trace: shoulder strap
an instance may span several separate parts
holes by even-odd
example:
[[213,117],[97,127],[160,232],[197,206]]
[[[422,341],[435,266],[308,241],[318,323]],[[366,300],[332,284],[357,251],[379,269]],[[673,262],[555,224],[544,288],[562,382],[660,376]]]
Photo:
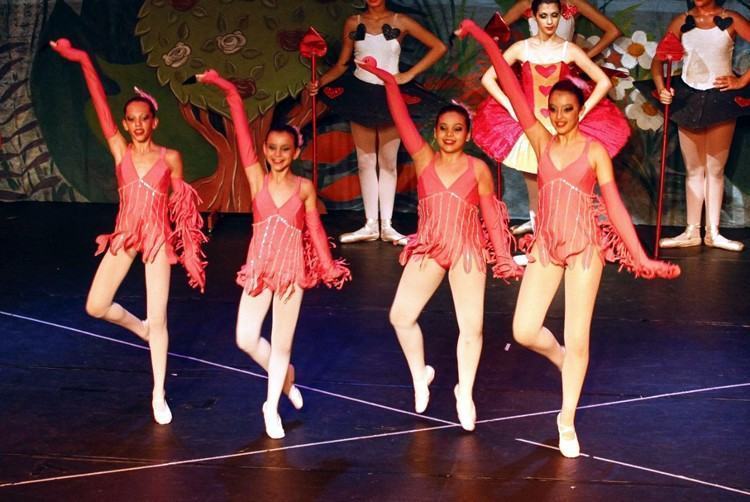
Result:
[[568,46],[569,42],[566,40],[563,45],[562,54],[562,61],[564,61],[566,57],[567,53]]

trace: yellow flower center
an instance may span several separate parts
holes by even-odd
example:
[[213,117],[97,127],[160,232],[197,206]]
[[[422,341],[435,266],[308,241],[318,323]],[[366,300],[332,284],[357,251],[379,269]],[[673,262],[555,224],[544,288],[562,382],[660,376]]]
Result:
[[657,108],[649,102],[646,102],[642,104],[642,109],[645,114],[653,117],[654,116],[658,115],[659,112]]
[[646,50],[645,46],[641,44],[633,42],[628,46],[627,51],[633,57],[637,58],[644,54]]

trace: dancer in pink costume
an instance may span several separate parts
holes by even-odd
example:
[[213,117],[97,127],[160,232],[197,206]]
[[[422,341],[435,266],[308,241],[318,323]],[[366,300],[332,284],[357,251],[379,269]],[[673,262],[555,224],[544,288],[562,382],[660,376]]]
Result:
[[[190,285],[203,290],[205,285],[204,258],[200,245],[207,240],[201,231],[203,221],[197,209],[199,201],[197,194],[183,179],[183,163],[179,152],[154,144],[152,134],[159,124],[156,101],[151,96],[136,88],[137,95],[125,103],[123,125],[130,137],[130,142],[119,132],[109,108],[104,90],[88,54],[72,47],[66,38],[49,44],[65,59],[79,63],[104,135],[115,162],[120,202],[114,233],[97,237],[98,248],[96,254],[104,254],[88,294],[86,310],[91,316],[109,321],[131,331],[149,344],[153,376],[152,408],[155,421],[160,424],[169,424],[173,417],[165,398],[165,382],[168,346],[167,315],[171,265],[179,261],[187,269]],[[113,300],[137,253],[141,253],[145,268],[147,307],[147,319],[140,320]],[[172,195],[168,196],[171,185]]]
[[[553,133],[553,129],[549,116],[547,101],[552,86],[560,80],[572,78],[570,65],[574,64],[593,80],[595,86],[590,91],[583,108],[581,127],[584,133],[604,143],[612,157],[627,143],[630,131],[628,121],[614,104],[605,98],[612,84],[603,71],[577,46],[557,34],[559,26],[566,18],[561,13],[561,4],[559,0],[535,0],[530,4],[539,30],[534,36],[514,44],[503,54],[510,66],[517,62],[522,63],[522,85],[538,119]],[[490,95],[478,108],[475,123],[474,141],[487,155],[509,167],[521,171],[525,179],[529,196],[530,221],[514,229],[514,233],[520,234],[531,231],[538,203],[537,158],[514,115],[509,101],[498,85],[494,69],[490,67],[481,80]]]
[[493,180],[490,170],[483,161],[465,154],[463,150],[470,137],[470,116],[463,107],[456,105],[445,106],[437,115],[434,134],[438,147],[437,153],[423,140],[410,116],[394,75],[379,67],[375,58],[366,58],[358,65],[384,82],[389,109],[406,149],[412,157],[418,178],[418,232],[411,236],[400,258],[404,270],[389,314],[408,364],[413,380],[416,412],[423,413],[429,402],[429,385],[434,377],[434,369],[425,363],[422,331],[417,321],[425,305],[447,274],[453,296],[459,328],[457,351],[459,381],[454,390],[458,417],[463,428],[470,431],[475,428],[476,412],[473,400],[473,387],[482,347],[482,334],[486,269],[486,263],[493,263],[493,276],[504,279],[519,278],[524,270],[513,262],[510,252],[512,237],[507,227],[507,207],[495,197]]
[[[514,337],[518,342],[548,358],[562,373],[562,409],[557,418],[560,451],[566,457],[577,457],[580,449],[574,426],[575,414],[587,369],[590,329],[594,305],[605,260],[615,261],[635,275],[646,278],[676,278],[681,271],[675,265],[650,259],[642,248],[626,209],[619,196],[610,157],[604,145],[584,135],[579,127],[579,118],[584,101],[581,90],[568,80],[553,85],[549,100],[550,115],[555,131],[554,135],[536,118],[515,76],[494,41],[472,21],[462,21],[457,36],[474,36],[488,53],[503,88],[539,160],[540,199],[538,227],[528,246],[529,263],[522,282],[513,322]],[[565,282],[564,348],[543,324],[548,309],[563,277]],[[601,199],[593,191],[597,182],[601,192]]]
[[[263,147],[264,156],[270,169],[267,173],[257,158],[242,100],[235,86],[211,70],[197,76],[200,82],[218,87],[226,96],[235,130],[240,158],[250,185],[253,202],[253,231],[246,262],[238,273],[236,282],[244,288],[239,307],[236,333],[238,346],[268,372],[267,398],[262,407],[266,432],[273,439],[283,438],[285,434],[278,410],[278,401],[283,390],[296,409],[303,407],[303,396],[294,384],[294,368],[290,363],[292,344],[304,290],[322,283],[329,287],[341,288],[352,275],[343,260],[334,260],[331,255],[329,242],[317,211],[315,189],[310,181],[291,174],[291,164],[301,154],[302,138],[298,131],[290,126],[272,127],[267,134]],[[273,320],[270,343],[260,336],[263,321],[272,304]]]

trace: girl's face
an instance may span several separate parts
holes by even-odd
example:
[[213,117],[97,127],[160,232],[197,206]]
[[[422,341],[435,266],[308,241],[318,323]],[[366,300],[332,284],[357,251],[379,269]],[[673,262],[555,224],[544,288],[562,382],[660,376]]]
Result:
[[296,140],[290,133],[283,131],[271,131],[267,137],[266,141],[263,146],[264,155],[271,169],[277,172],[290,168],[292,161],[297,159],[300,154],[300,150],[296,145]]
[[135,101],[129,104],[125,111],[125,116],[122,123],[124,128],[130,135],[133,141],[142,142],[148,141],[151,137],[158,124],[158,118],[154,117],[149,107],[145,102]]
[[570,92],[560,91],[555,91],[550,95],[549,102],[550,119],[555,129],[558,134],[566,134],[578,126],[581,107],[576,96]]
[[434,136],[440,150],[446,153],[453,153],[462,151],[466,143],[470,138],[470,133],[464,118],[459,112],[449,111],[442,114],[439,119],[434,131]]
[[541,33],[543,33],[548,36],[554,35],[557,29],[560,19],[560,10],[558,4],[548,3],[542,3],[539,7],[535,15],[535,17]]
[[366,5],[368,9],[371,9],[385,7],[386,1],[387,0],[366,0]]
[[695,7],[702,8],[709,8],[716,7],[716,1],[714,0],[694,0]]

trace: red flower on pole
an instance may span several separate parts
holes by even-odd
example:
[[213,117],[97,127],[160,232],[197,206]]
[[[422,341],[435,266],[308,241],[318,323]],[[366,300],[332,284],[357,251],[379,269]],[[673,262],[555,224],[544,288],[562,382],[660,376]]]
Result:
[[655,58],[661,61],[668,61],[670,60],[674,62],[679,61],[684,57],[684,48],[679,39],[674,33],[668,32],[658,44],[656,49]]
[[299,44],[299,50],[302,56],[308,58],[324,56],[327,52],[327,45],[324,38],[311,26],[306,33],[302,37]]

